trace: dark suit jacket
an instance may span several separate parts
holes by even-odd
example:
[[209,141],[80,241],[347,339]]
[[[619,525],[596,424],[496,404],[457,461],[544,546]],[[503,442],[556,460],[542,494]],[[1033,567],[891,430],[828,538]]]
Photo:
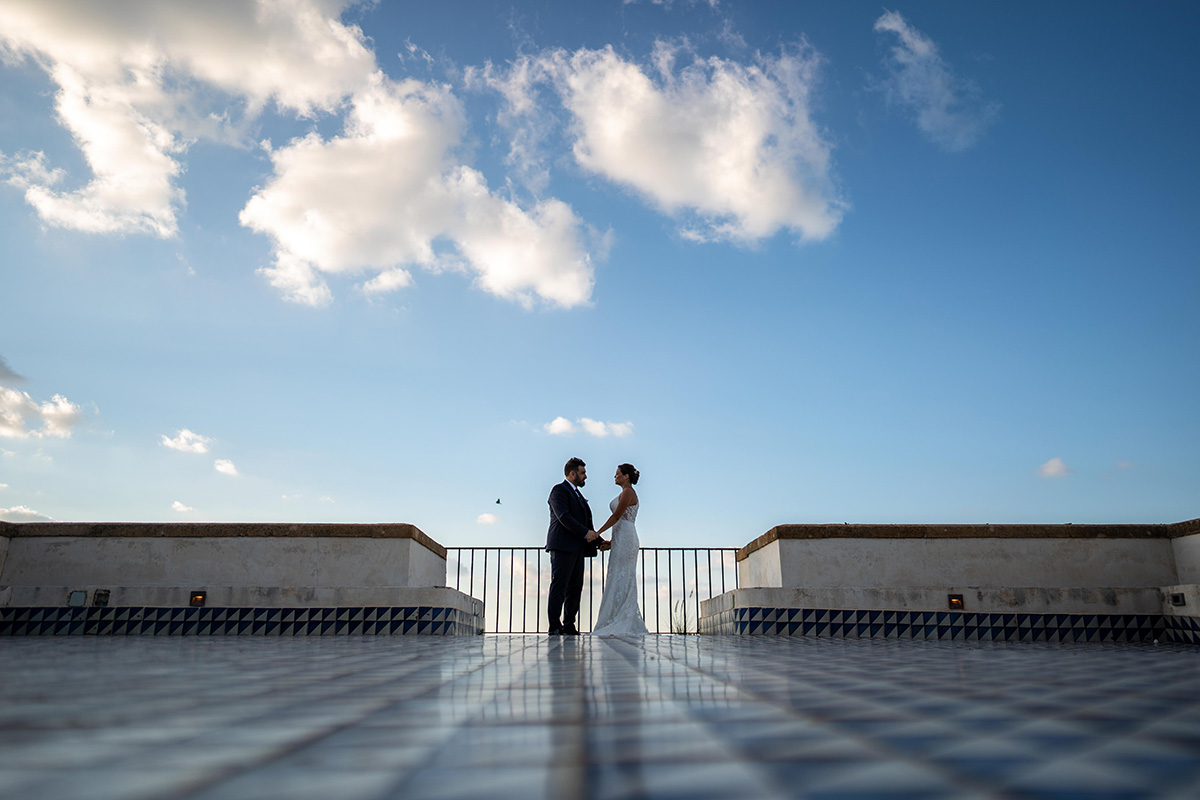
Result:
[[596,556],[598,543],[585,541],[588,531],[594,529],[592,514],[585,500],[581,502],[580,497],[575,488],[567,480],[552,487],[548,500],[550,511],[550,521],[545,549],[573,552],[582,550],[586,557]]

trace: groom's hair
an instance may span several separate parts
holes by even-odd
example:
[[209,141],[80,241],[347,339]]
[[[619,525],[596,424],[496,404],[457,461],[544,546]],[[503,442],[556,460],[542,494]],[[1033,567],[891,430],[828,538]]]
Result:
[[573,471],[577,470],[578,468],[586,466],[584,461],[576,457],[573,457],[567,461],[564,467],[564,476],[568,475]]

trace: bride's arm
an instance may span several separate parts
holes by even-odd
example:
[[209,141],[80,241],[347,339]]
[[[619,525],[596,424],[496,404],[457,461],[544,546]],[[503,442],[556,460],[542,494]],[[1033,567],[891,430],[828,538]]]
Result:
[[623,489],[619,497],[617,507],[605,524],[597,530],[597,534],[602,533],[615,525],[621,516],[634,500],[635,494],[632,488]]

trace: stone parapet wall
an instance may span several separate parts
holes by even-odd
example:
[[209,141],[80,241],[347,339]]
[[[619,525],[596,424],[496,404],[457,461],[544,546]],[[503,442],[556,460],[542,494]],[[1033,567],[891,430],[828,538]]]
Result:
[[919,525],[913,524],[790,524],[775,526],[739,550],[737,560],[744,560],[756,551],[776,541],[787,540],[873,539],[900,540],[929,539],[1006,539],[1010,540],[1079,539],[1127,539],[1142,540],[1165,539],[1186,534],[1194,524],[1200,534],[1200,519],[1182,523],[1136,525],[1008,524]]
[[955,586],[1135,588],[1157,587],[1177,583],[1172,540],[1165,538],[854,538],[786,538],[769,542],[738,561],[739,587],[908,587]]
[[483,631],[483,603],[445,586],[446,549],[410,524],[232,524],[20,523],[0,526],[0,635],[86,634],[195,635],[477,634]]
[[[700,630],[709,632],[802,635],[910,635],[925,638],[979,638],[1046,641],[1119,641],[1155,638],[1158,630],[1173,641],[1193,641],[1200,601],[1200,519],[1166,525],[778,525],[742,548],[737,555],[739,588],[703,603]],[[918,628],[910,628],[914,614],[959,614],[949,628],[922,616]],[[813,610],[820,615],[838,614],[837,627],[815,628],[810,624]],[[860,615],[891,614],[885,627],[861,627]],[[1008,618],[994,616],[1019,614],[1026,630],[1014,632]],[[960,596],[962,605],[950,606],[950,595]]]
[[412,524],[404,523],[122,523],[116,522],[94,523],[46,522],[16,523],[0,522],[0,537],[154,538],[346,538],[411,539],[445,559],[446,549]]
[[197,589],[228,587],[256,591],[255,600],[292,606],[301,601],[303,587],[341,587],[383,591],[391,587],[432,587],[445,585],[445,549],[412,525],[300,525],[278,524],[196,525],[29,523],[6,526],[7,556],[0,577],[0,604],[66,605],[68,592],[101,588],[126,595],[137,605],[148,605],[154,596],[164,600]]
[[1186,534],[1172,538],[1172,545],[1177,574],[1177,583],[1200,583],[1200,532]]

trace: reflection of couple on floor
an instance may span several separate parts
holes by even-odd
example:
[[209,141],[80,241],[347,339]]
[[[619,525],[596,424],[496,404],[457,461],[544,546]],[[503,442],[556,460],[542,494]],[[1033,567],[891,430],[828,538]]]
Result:
[[[598,530],[594,528],[590,507],[579,490],[587,480],[586,466],[582,460],[572,457],[564,467],[565,480],[553,487],[549,496],[550,520],[546,547],[551,559],[551,578],[548,602],[549,634],[573,635],[579,633],[574,623],[579,610],[584,577],[585,559],[593,557],[601,550],[609,550],[608,571],[601,603],[592,636],[645,635],[647,631],[637,603],[635,572],[640,545],[635,524],[639,503],[634,486],[640,477],[638,472],[630,463],[618,466],[613,480],[622,490],[610,503],[611,517]],[[612,541],[605,540],[599,535],[612,528]]]

